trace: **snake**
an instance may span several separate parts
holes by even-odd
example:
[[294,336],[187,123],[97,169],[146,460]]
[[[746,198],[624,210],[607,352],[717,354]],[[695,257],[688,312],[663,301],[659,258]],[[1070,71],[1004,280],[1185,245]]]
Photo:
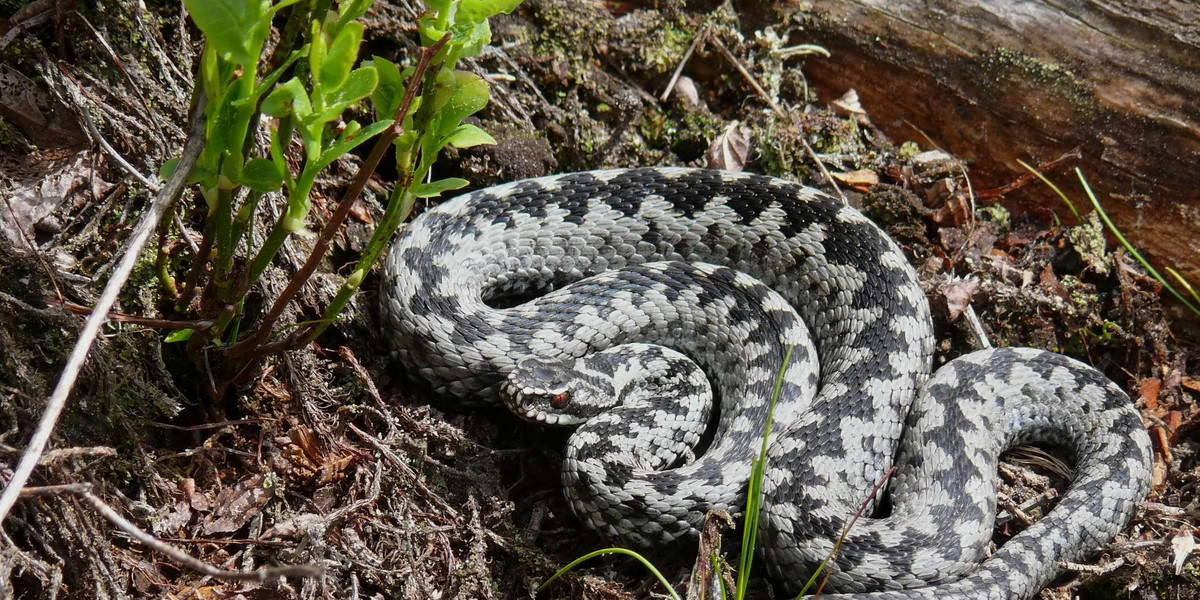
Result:
[[[433,392],[469,405],[504,406],[533,421],[577,428],[567,445],[562,476],[567,503],[581,522],[619,545],[663,549],[696,537],[709,511],[743,512],[753,467],[764,447],[757,548],[774,586],[793,596],[827,558],[825,595],[850,598],[1031,598],[1067,563],[1082,560],[1118,536],[1150,489],[1151,443],[1139,413],[1123,390],[1093,367],[1056,353],[1030,348],[992,348],[970,352],[933,369],[935,340],[929,303],[901,248],[877,225],[838,198],[795,182],[761,175],[690,168],[652,167],[571,173],[523,180],[465,193],[425,211],[400,231],[383,265],[380,316],[396,362]],[[1061,446],[1075,467],[1071,484],[1047,514],[985,557],[995,522],[997,465],[1001,451],[1027,442]]]

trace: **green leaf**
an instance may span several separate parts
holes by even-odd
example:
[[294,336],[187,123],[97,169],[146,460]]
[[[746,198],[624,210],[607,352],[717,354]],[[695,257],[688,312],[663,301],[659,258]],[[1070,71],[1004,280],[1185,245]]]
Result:
[[180,160],[177,156],[176,158],[172,158],[164,162],[159,169],[159,175],[164,181],[170,179],[177,167]]
[[182,329],[171,331],[165,338],[165,342],[170,343],[188,341],[195,331],[189,328],[187,329]]
[[345,23],[358,18],[367,12],[375,0],[348,0],[339,2],[339,11],[340,15],[339,22],[344,25]]
[[283,173],[275,163],[265,158],[254,158],[249,161],[242,170],[239,182],[255,191],[266,193],[274,191],[280,188],[283,182]]
[[238,102],[252,101],[256,102],[268,91],[273,89],[277,82],[284,73],[290,69],[291,65],[299,59],[307,55],[309,46],[306,45],[301,48],[292,52],[283,64],[282,64],[260,81],[250,97]]
[[339,157],[343,155],[382,132],[395,122],[391,119],[376,122],[358,132],[353,138],[341,141],[332,145],[321,153],[315,167],[320,170],[327,166]]
[[218,154],[231,151],[235,143],[240,147],[241,140],[234,141],[230,139],[236,116],[236,110],[231,103],[223,102],[216,106],[216,111],[208,116],[206,124],[206,153],[210,149]]
[[367,62],[364,66],[370,65],[375,68],[378,78],[378,83],[371,97],[375,110],[377,118],[387,118],[393,116],[402,101],[404,93],[404,76],[395,63],[376,55],[372,60]]
[[488,103],[489,95],[489,86],[482,78],[464,71],[455,71],[457,85],[449,100],[441,109],[441,124],[439,133],[445,135],[451,133],[462,121],[466,117],[478,112]]
[[312,111],[311,103],[302,81],[294,77],[288,81],[274,89],[263,101],[260,109],[262,113],[273,117],[282,118],[290,113],[302,118],[308,116]]
[[491,40],[491,31],[487,20],[478,23],[468,22],[459,22],[451,27],[454,48],[453,57],[468,57],[477,55]]
[[343,85],[334,93],[326,97],[326,111],[322,115],[325,121],[331,121],[335,119],[350,105],[371,95],[378,83],[378,75],[376,69],[370,66],[365,66],[354,70],[346,79]]
[[337,35],[327,51],[320,68],[319,75],[314,87],[320,94],[331,95],[340,89],[347,80],[358,55],[358,51],[361,44],[364,27],[361,22],[349,22]]
[[458,127],[448,136],[444,139],[443,143],[457,148],[468,148],[480,145],[496,145],[496,140],[482,129],[474,125],[468,124],[463,124]]
[[455,15],[455,21],[459,22],[468,21],[474,23],[482,22],[499,13],[509,13],[519,5],[522,0],[459,0],[458,9]]
[[439,25],[435,15],[430,11],[418,18],[417,24],[421,42],[423,47],[429,47],[442,38],[446,32],[444,28]]
[[257,61],[269,22],[267,16],[270,5],[270,0],[185,0],[184,4],[197,26],[201,30],[220,56],[227,61],[239,64],[251,64]]
[[322,35],[322,30],[319,22],[315,21],[311,24],[310,30],[309,57],[309,66],[310,72],[319,72],[324,62],[326,54],[328,50],[328,44],[324,35]]
[[212,43],[206,43],[201,55],[200,74],[204,91],[209,102],[208,110],[212,110],[219,103],[217,99],[224,93],[224,81],[221,77],[221,71],[219,63],[218,51]]
[[425,4],[429,7],[430,11],[435,13],[444,14],[449,8],[452,0],[425,0]]
[[458,79],[453,70],[446,68],[442,68],[437,73],[433,92],[428,99],[423,93],[422,100],[422,108],[428,111],[432,114],[442,110],[452,99],[458,84]]
[[410,188],[410,192],[417,198],[428,198],[435,197],[446,191],[461,189],[469,184],[467,180],[459,178],[446,178],[426,183],[422,183],[414,185]]

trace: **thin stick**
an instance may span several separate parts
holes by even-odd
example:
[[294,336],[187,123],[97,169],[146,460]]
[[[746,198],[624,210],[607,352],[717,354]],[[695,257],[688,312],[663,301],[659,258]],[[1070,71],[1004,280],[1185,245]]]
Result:
[[695,38],[681,59],[667,85],[666,88],[660,96],[660,101],[664,102],[668,100],[684,68],[697,48],[704,42],[708,35],[710,27],[707,24]]
[[711,41],[722,53],[747,81],[755,91],[769,106],[777,115],[782,117],[787,115],[782,109],[761,86],[754,77],[719,39],[714,37]]
[[183,190],[189,174],[197,161],[204,144],[203,113],[204,100],[200,97],[192,114],[192,127],[178,166],[171,178],[157,193],[150,207],[136,228],[126,251],[87,320],[61,374],[57,384],[48,401],[38,425],[11,479],[0,496],[0,524],[9,513],[43,453],[85,360],[124,284],[128,279],[144,246],[168,208]]
[[141,173],[131,164],[114,148],[105,140],[96,127],[82,99],[87,93],[82,85],[65,67],[60,65],[59,69],[60,73],[74,84],[75,88],[64,86],[67,92],[71,95],[78,106],[87,128],[101,148],[107,155],[132,176],[152,191],[159,192],[157,183]]
[[220,569],[202,561],[154,537],[123,517],[94,493],[89,483],[34,487],[24,490],[19,495],[23,498],[32,498],[53,495],[71,494],[81,498],[109,522],[148,548],[165,555],[185,566],[207,576],[225,580],[262,582],[287,577],[318,577],[323,570],[316,564],[264,568],[253,571],[235,571]]
[[[204,329],[212,326],[214,321],[208,320],[185,321],[149,318],[114,312],[108,313],[108,319],[115,322],[135,324],[150,328],[170,330],[191,329]],[[58,304],[69,312],[80,315],[90,315],[94,312],[93,308],[67,301],[62,301]]]
[[[719,39],[714,36],[710,42],[719,49],[725,57],[739,72],[760,97],[765,101],[776,115],[781,118],[787,118],[787,113],[771,98],[754,77]],[[823,176],[834,190],[845,205],[849,205],[848,200],[824,165],[819,159],[815,151],[801,135],[797,137]]]

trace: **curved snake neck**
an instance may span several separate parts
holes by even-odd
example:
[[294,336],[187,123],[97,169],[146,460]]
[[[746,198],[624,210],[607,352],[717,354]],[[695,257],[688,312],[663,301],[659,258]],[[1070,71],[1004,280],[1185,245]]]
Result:
[[[567,497],[579,518],[608,537],[630,545],[660,545],[695,532],[710,508],[739,509],[775,382],[788,346],[796,347],[786,368],[764,482],[763,549],[773,581],[791,592],[830,551],[843,526],[895,458],[898,470],[890,485],[891,517],[859,521],[836,558],[831,584],[842,591],[889,597],[1029,597],[1054,576],[1061,560],[1076,560],[1112,538],[1128,520],[1149,486],[1150,441],[1126,394],[1093,369],[1059,355],[1025,348],[976,352],[946,364],[930,379],[933,336],[928,306],[913,271],[894,242],[862,215],[817,190],[767,177],[701,170],[652,168],[578,173],[517,182],[460,196],[421,215],[401,235],[386,261],[382,313],[402,364],[437,390],[467,402],[495,403],[504,380],[523,357],[563,361],[637,342],[674,348],[709,374],[722,402],[718,431],[706,452],[684,468],[668,469],[642,461],[568,464]],[[1056,509],[979,565],[995,514],[995,456],[1015,442],[1068,440],[1077,458],[1076,479]],[[632,412],[605,419],[611,455],[650,427]],[[531,301],[500,310],[487,302],[545,292]],[[648,409],[661,420],[666,403]]]

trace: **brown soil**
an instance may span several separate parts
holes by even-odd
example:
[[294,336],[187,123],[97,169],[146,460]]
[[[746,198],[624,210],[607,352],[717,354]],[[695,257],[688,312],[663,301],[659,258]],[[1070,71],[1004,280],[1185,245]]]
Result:
[[[377,325],[372,281],[340,325],[309,348],[277,357],[247,386],[218,400],[203,395],[207,365],[191,363],[163,331],[125,324],[110,324],[96,345],[32,485],[91,483],[95,493],[133,523],[211,565],[240,570],[283,564],[319,563],[322,578],[236,583],[198,574],[132,540],[73,494],[49,494],[18,501],[0,535],[0,597],[31,598],[501,598],[526,597],[568,561],[605,544],[573,520],[558,490],[561,435],[529,426],[500,410],[473,410],[426,396],[402,379]],[[1062,351],[1099,367],[1135,397],[1155,440],[1158,468],[1150,497],[1124,535],[1085,565],[1072,565],[1042,598],[1200,598],[1200,563],[1185,548],[1200,522],[1196,501],[1200,318],[1163,299],[1162,287],[1122,248],[1108,244],[1094,214],[1077,219],[1062,205],[1015,213],[1004,208],[1021,190],[972,190],[967,166],[927,144],[895,147],[847,97],[836,107],[807,105],[804,61],[836,61],[838,57],[778,58],[779,47],[802,41],[802,31],[782,22],[757,35],[736,8],[714,2],[588,2],[528,0],[514,14],[493,20],[494,44],[463,67],[490,77],[494,100],[478,119],[499,145],[449,156],[437,167],[439,176],[464,176],[476,187],[540,174],[616,166],[717,164],[798,179],[829,190],[836,180],[843,194],[889,231],[909,253],[935,306],[939,362],[974,348],[962,309],[969,301],[993,346],[1025,345]],[[150,195],[89,141],[80,115],[88,110],[102,135],[141,172],[152,173],[181,147],[198,35],[179,19],[178,2],[89,2],[33,24],[0,46],[0,213],[0,472],[8,480],[82,323],[58,301],[93,303]],[[639,598],[663,593],[645,571],[624,558],[599,560],[555,583],[544,597]],[[1006,501],[997,542],[1022,528],[1011,506],[1035,515],[1046,507],[1025,501],[1062,482],[1046,456],[1020,452],[1003,472]],[[120,301],[119,312],[156,318],[167,303],[152,266],[159,244],[169,244],[179,270],[192,260],[176,229],[150,247]],[[415,56],[414,5],[400,0],[377,7],[368,19],[368,51],[401,61]],[[365,236],[363,222],[350,226],[317,283],[300,302],[297,319],[316,317]],[[687,548],[654,560],[671,582],[685,582],[692,563]],[[328,213],[351,165],[339,165],[315,198],[317,218]],[[189,197],[176,210],[192,235],[202,229],[203,201]],[[684,81],[666,101],[658,99],[695,37],[707,38],[683,67]],[[305,254],[303,247],[286,254],[265,288],[276,289]],[[1048,169],[1081,208],[1088,204],[1060,166]],[[13,16],[13,2],[0,1],[0,17]],[[753,597],[775,597],[760,580]],[[81,101],[66,90],[80,84],[87,91]]]

